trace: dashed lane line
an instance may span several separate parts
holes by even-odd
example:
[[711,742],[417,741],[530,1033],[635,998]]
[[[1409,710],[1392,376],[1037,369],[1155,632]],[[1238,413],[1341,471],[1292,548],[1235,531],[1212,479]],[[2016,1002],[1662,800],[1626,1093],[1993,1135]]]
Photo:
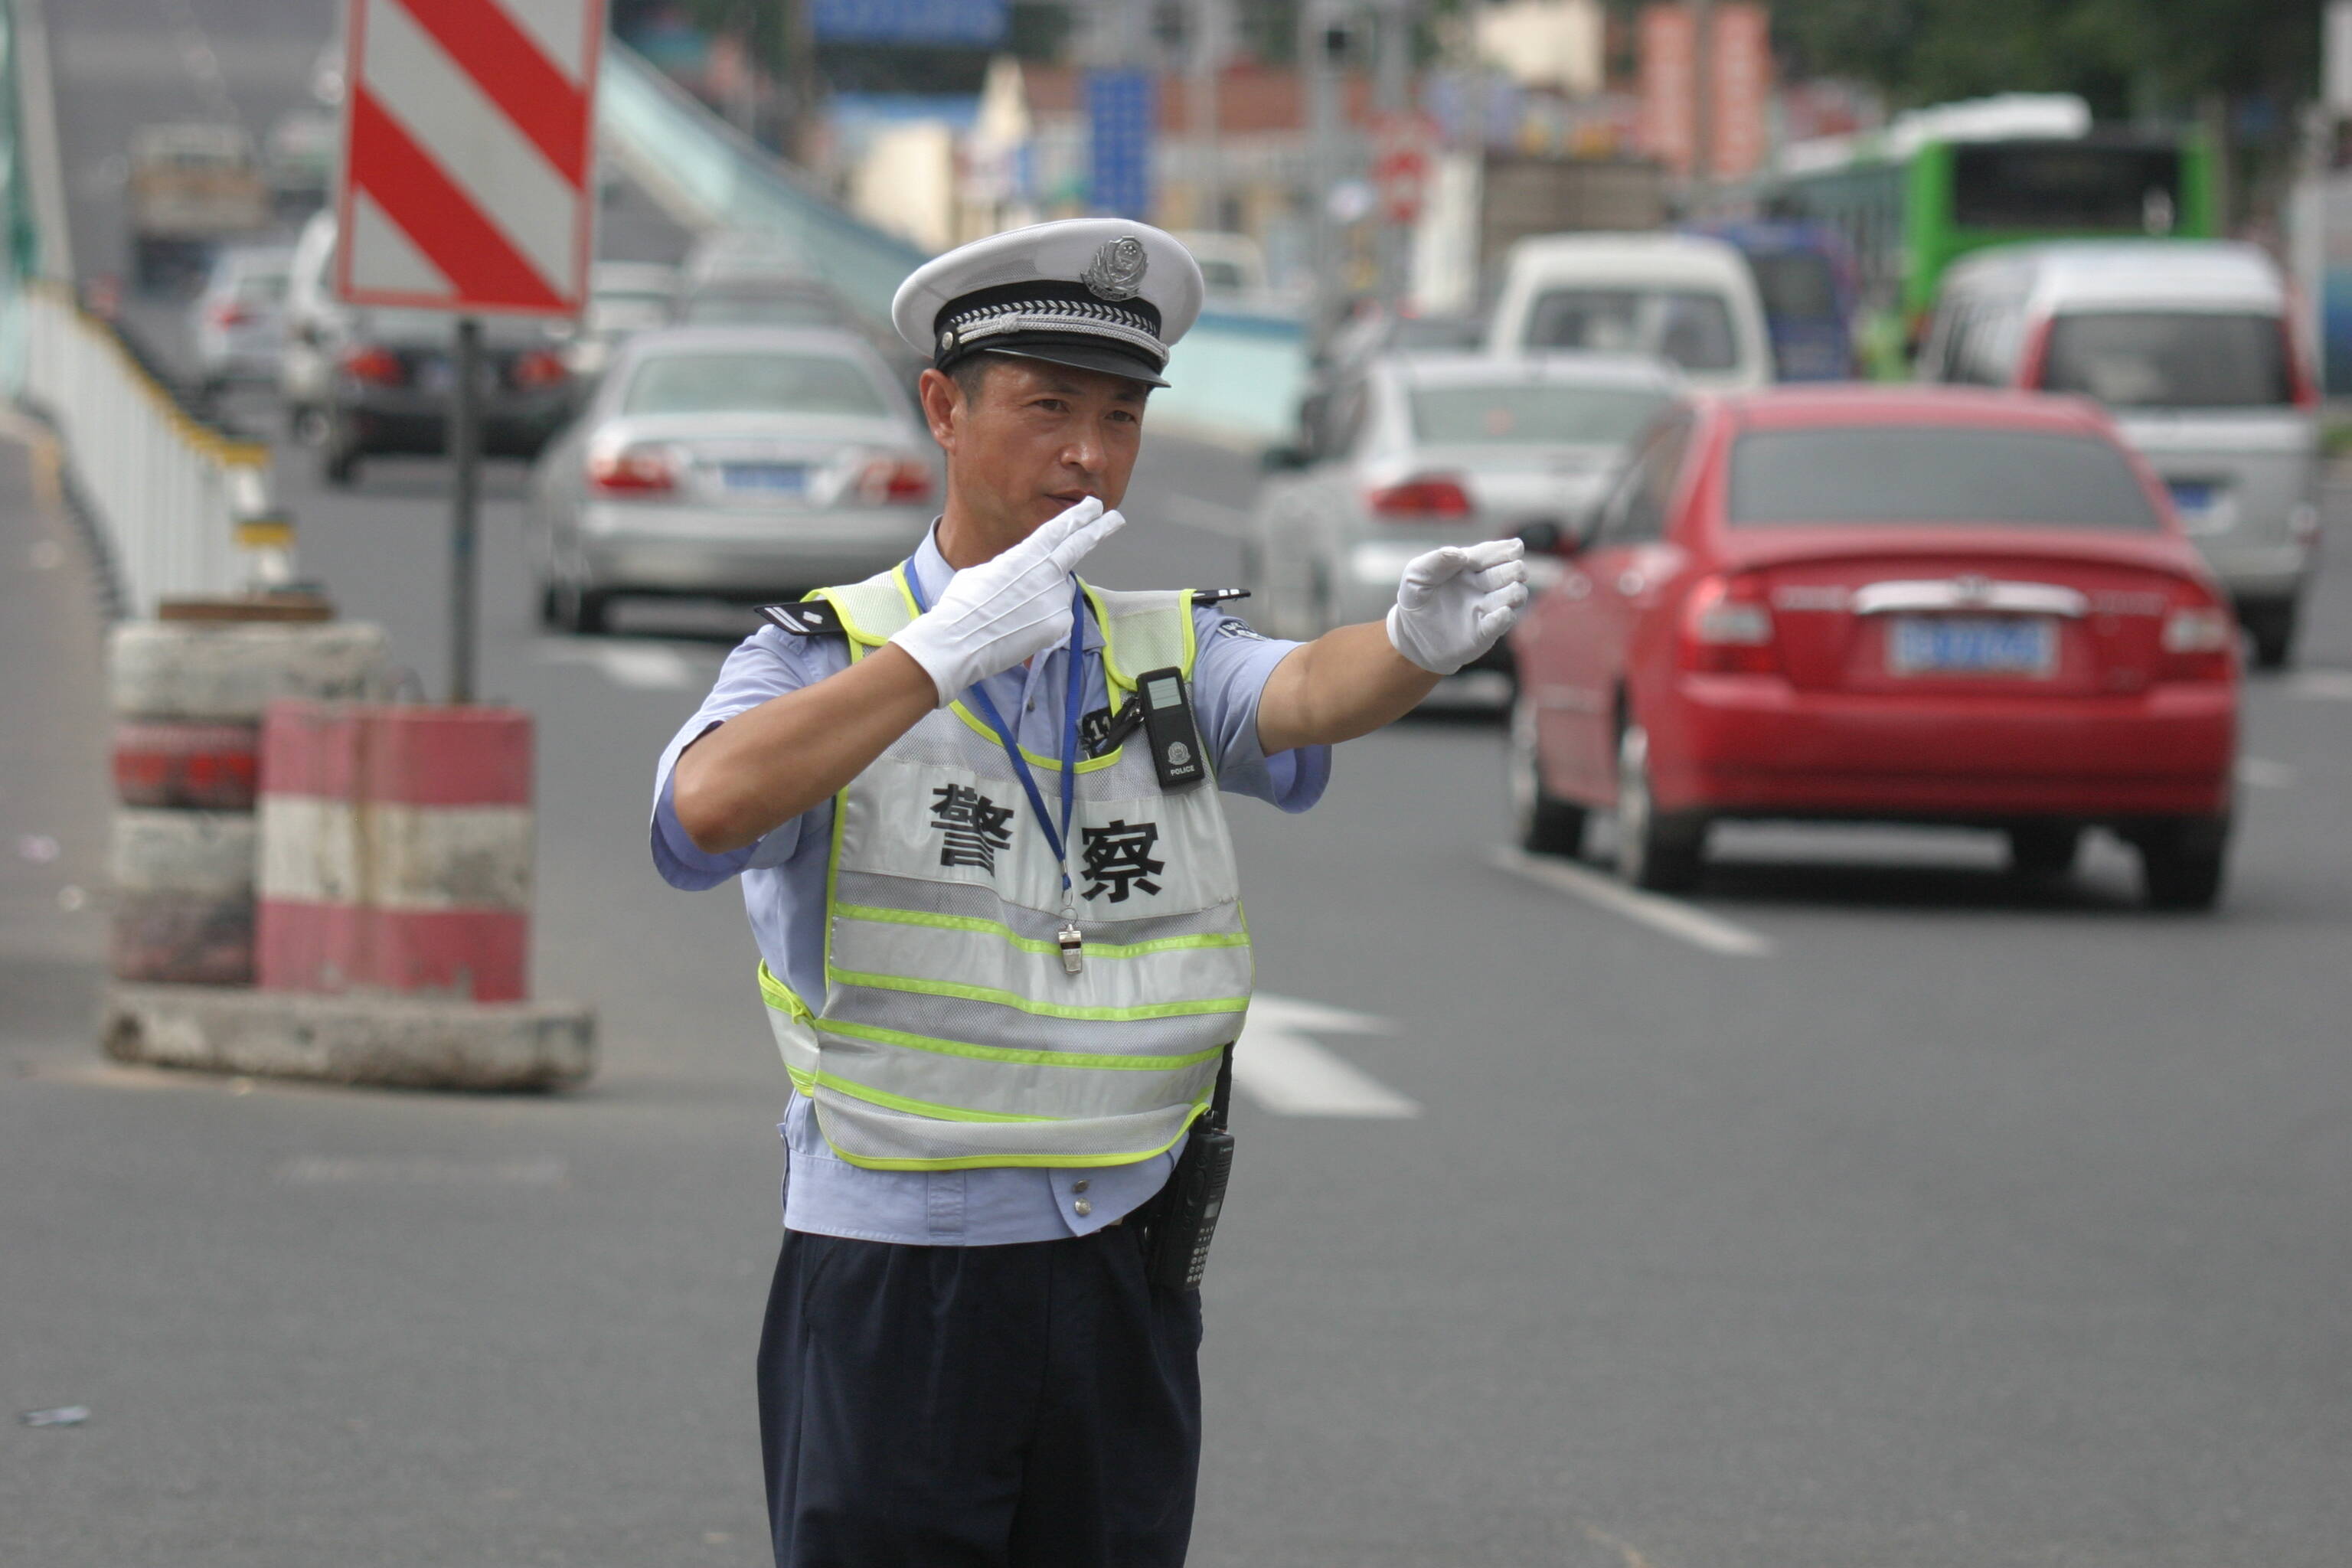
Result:
[[2288,690],[2295,696],[2328,700],[2352,701],[2352,670],[2306,670],[2294,675],[2288,682]]
[[1570,861],[1534,856],[1507,846],[1492,846],[1486,858],[1499,869],[1674,936],[1706,951],[1736,956],[1763,956],[1772,951],[1772,943],[1764,935],[1665,896],[1632,889]]
[[1310,1038],[1310,1034],[1389,1034],[1394,1028],[1383,1020],[1302,1000],[1261,993],[1253,997],[1243,1033],[1233,1052],[1234,1084],[1265,1110],[1280,1116],[1405,1120],[1421,1114],[1421,1106]]
[[2236,763],[2236,776],[2240,782],[2252,787],[2266,789],[2284,789],[2294,786],[2299,773],[2293,765],[2269,759],[2243,755]]

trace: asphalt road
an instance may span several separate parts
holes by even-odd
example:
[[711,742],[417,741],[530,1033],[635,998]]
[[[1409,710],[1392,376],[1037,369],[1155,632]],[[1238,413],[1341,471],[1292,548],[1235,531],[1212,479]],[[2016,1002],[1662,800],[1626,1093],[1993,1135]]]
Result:
[[[1239,1105],[1240,1167],[1207,1290],[1207,1450],[1194,1561],[1210,1568],[1473,1564],[1635,1568],[2336,1568],[2352,1536],[2352,573],[2323,581],[2303,670],[2251,687],[2241,837],[2228,902],[2211,917],[2154,917],[2135,907],[2130,859],[2103,844],[2071,886],[2038,890],[2004,879],[1990,837],[1743,830],[1696,899],[1636,905],[1517,877],[1488,863],[1504,837],[1498,735],[1487,723],[1421,719],[1344,749],[1328,798],[1303,819],[1235,807],[1265,991],[1373,1019],[1270,1013],[1419,1113],[1388,1118],[1277,1115],[1279,1081]],[[643,849],[651,761],[715,668],[740,617],[722,612],[633,613],[610,638],[551,637],[533,623],[512,469],[493,469],[486,519],[484,688],[536,713],[541,758],[537,985],[601,1007],[606,1065],[588,1090],[559,1099],[444,1099],[185,1079],[101,1068],[82,1019],[97,979],[89,951],[1,922],[0,1394],[16,1410],[89,1405],[86,1426],[0,1428],[0,1559],[66,1568],[756,1563],[763,1559],[750,1364],[775,1234],[776,1121],[786,1091],[750,983],[752,951],[733,896],[666,890]],[[305,564],[440,689],[446,474],[433,462],[379,464],[352,495],[318,489],[299,449],[281,467]],[[1216,583],[1234,568],[1218,523],[1254,481],[1234,456],[1150,437],[1123,532],[1097,564],[1112,584]],[[36,763],[0,772],[0,848],[19,845],[28,800],[76,813],[53,859],[12,865],[16,910],[90,872],[100,720],[59,719],[17,688],[0,719],[42,735]],[[11,668],[38,658],[45,689],[90,689],[88,617],[0,621]],[[18,572],[54,520],[4,483],[0,570]],[[68,127],[68,155],[87,163],[126,133],[89,115]],[[281,8],[188,0],[225,33]],[[87,7],[115,28],[149,25],[129,0]],[[2352,494],[2336,497],[2335,544],[2352,549]]]

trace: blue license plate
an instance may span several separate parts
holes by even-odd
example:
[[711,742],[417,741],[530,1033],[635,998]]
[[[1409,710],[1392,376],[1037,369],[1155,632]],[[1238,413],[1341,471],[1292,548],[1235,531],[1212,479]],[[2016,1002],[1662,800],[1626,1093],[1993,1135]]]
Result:
[[2218,487],[2210,482],[2173,480],[2167,485],[2177,510],[2186,516],[2200,515],[2211,510],[2215,502]]
[[772,494],[804,494],[807,488],[807,469],[803,465],[771,463],[729,463],[722,466],[722,481],[729,489],[749,490]]
[[1898,616],[1889,625],[1887,667],[1894,675],[1942,674],[2048,677],[2055,668],[2057,646],[2055,623],[2042,617],[1982,617]]

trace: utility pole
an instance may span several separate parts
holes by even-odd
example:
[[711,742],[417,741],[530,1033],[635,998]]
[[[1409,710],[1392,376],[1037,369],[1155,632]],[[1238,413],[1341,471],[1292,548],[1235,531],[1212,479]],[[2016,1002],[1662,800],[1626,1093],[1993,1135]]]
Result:
[[1189,126],[1195,147],[1199,168],[1195,182],[1195,225],[1203,230],[1223,230],[1222,171],[1219,163],[1218,73],[1227,50],[1228,0],[1192,0],[1189,61]]
[[1340,179],[1339,112],[1334,56],[1334,42],[1345,47],[1338,0],[1303,0],[1299,11],[1297,55],[1303,78],[1307,115],[1312,294],[1307,327],[1310,349],[1318,355],[1337,323],[1340,264],[1338,226],[1330,207],[1330,195]]
[[1690,216],[1700,218],[1707,217],[1712,203],[1712,188],[1715,167],[1714,146],[1716,133],[1714,0],[1689,0],[1692,21],[1692,160],[1689,200]]
[[[1415,0],[1379,0],[1375,91],[1375,110],[1391,128],[1402,121],[1411,108],[1411,67]],[[1383,209],[1379,226],[1379,294],[1383,304],[1393,311],[1406,294],[1411,231],[1408,226],[1391,222]]]
[[453,469],[451,557],[449,703],[458,706],[476,700],[478,553],[482,360],[480,319],[469,315],[460,317],[456,323],[455,382],[449,420],[448,442]]

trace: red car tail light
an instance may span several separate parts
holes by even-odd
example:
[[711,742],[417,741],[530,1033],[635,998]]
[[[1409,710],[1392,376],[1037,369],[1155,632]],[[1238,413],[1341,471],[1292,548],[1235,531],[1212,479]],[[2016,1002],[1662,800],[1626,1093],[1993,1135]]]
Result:
[[1383,519],[1424,521],[1459,521],[1467,520],[1475,510],[1470,496],[1459,480],[1448,475],[1417,475],[1367,493],[1366,501],[1372,513]]
[[520,354],[513,363],[509,374],[512,382],[518,388],[535,389],[559,384],[569,379],[570,373],[562,357],[547,350],[531,350]]
[[207,318],[211,324],[219,328],[232,328],[254,320],[254,313],[234,299],[215,302],[207,312]]
[[1680,664],[1684,669],[1709,673],[1777,674],[1779,668],[1776,629],[1760,579],[1750,576],[1706,577],[1693,588],[1683,612]]
[[677,487],[677,463],[675,454],[666,446],[640,444],[591,452],[588,461],[588,486],[593,492],[613,496],[646,497],[669,494]]
[[923,503],[930,499],[933,492],[933,477],[928,465],[911,456],[895,455],[876,458],[865,467],[856,487],[861,502],[871,505]]
[[2170,680],[2228,680],[2235,674],[2238,632],[2235,617],[2227,607],[2201,601],[2176,605],[2168,614],[2160,634],[2159,679]]
[[394,386],[404,384],[407,378],[406,367],[397,354],[380,346],[355,345],[344,351],[340,363],[344,373],[355,380],[378,385]]

